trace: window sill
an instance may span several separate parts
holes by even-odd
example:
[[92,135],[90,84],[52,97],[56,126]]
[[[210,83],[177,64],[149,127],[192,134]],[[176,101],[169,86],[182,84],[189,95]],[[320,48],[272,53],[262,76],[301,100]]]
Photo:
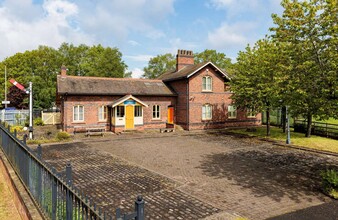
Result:
[[85,124],[85,121],[74,121],[71,123],[76,124]]
[[212,120],[212,118],[208,119],[202,119],[202,122],[207,122]]
[[213,93],[213,91],[211,90],[202,90],[203,93]]
[[256,116],[247,116],[247,118],[252,119],[256,118]]
[[161,118],[152,118],[152,121],[161,121]]
[[230,117],[227,119],[237,119],[237,117]]

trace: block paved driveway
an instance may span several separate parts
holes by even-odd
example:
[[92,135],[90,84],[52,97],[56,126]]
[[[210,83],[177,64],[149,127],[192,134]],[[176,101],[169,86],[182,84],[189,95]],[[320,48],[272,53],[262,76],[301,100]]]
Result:
[[[307,208],[332,203],[332,200],[320,193],[320,171],[326,168],[338,168],[338,157],[317,154],[278,146],[252,138],[240,138],[225,134],[220,131],[213,132],[194,132],[139,134],[110,135],[103,138],[85,138],[76,143],[47,146],[43,147],[43,157],[61,172],[68,161],[72,162],[74,173],[74,184],[94,198],[97,203],[113,213],[116,207],[121,207],[124,212],[133,210],[133,201],[138,194],[142,194],[146,202],[146,219],[233,219],[236,214],[251,219],[265,219]],[[337,219],[338,215],[331,218]]]

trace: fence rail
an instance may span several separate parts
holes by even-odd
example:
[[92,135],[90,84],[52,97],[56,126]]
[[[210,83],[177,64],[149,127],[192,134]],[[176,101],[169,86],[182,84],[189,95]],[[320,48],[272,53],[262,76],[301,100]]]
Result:
[[[22,141],[16,137],[16,131],[13,133],[10,132],[10,125],[6,128],[4,123],[0,122],[0,139],[1,147],[7,158],[32,198],[37,206],[46,218],[54,220],[61,219],[71,220],[72,219],[78,220],[89,219],[112,219],[112,215],[98,207],[82,192],[75,187],[72,182],[72,169],[69,163],[66,167],[66,174],[64,177],[52,167],[42,160],[42,149],[40,145],[34,153],[26,144],[26,135]],[[130,220],[128,219],[144,220],[144,200],[139,196],[135,202],[135,212],[122,215],[117,208],[116,215],[117,219]]]
[[[312,124],[311,133],[319,136],[328,137],[335,139],[338,139],[338,125],[336,124],[332,124],[320,122],[312,122]],[[294,131],[297,132],[305,133],[306,131],[307,121],[305,120],[295,120],[294,125]]]

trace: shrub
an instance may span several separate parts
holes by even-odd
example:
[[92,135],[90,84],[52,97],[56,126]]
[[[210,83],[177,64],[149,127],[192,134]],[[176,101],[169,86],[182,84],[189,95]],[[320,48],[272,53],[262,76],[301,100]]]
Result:
[[23,130],[23,126],[17,125],[15,126],[11,126],[10,130],[11,134],[12,132],[13,134],[15,129],[17,132],[22,132]]
[[34,125],[39,126],[44,126],[44,122],[43,122],[42,118],[38,117],[39,118],[35,118],[34,121]]
[[338,172],[332,169],[324,171],[321,173],[323,189],[325,193],[336,199],[338,199]]
[[60,131],[62,132],[58,132],[56,136],[56,139],[60,141],[63,140],[68,140],[70,138],[70,134],[66,132]]

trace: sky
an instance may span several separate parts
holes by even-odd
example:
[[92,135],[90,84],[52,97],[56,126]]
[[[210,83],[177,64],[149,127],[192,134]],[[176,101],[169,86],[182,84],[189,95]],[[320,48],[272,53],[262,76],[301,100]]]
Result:
[[0,0],[0,61],[19,52],[36,49],[41,45],[51,46],[57,49],[63,42],[72,43],[76,45],[85,44],[90,46],[100,44],[106,47],[116,47],[122,52],[124,61],[132,73],[133,78],[140,77],[150,58],[160,54],[170,53],[176,54],[178,49],[191,50],[195,52],[201,52],[208,48],[224,53],[235,62],[238,51],[243,51],[248,44],[252,45],[258,40],[269,34],[269,27],[273,26],[271,15],[273,13],[282,14],[281,0]]

